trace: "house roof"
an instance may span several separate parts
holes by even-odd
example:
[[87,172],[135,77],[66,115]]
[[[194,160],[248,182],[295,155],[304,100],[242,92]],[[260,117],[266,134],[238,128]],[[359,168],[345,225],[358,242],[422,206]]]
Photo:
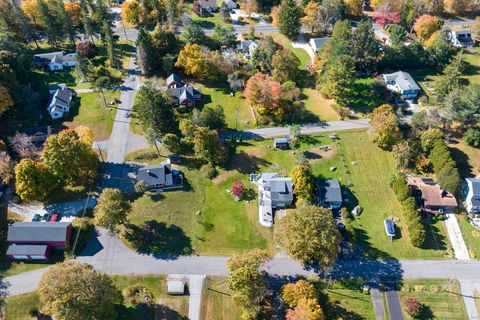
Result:
[[395,83],[402,91],[409,90],[416,90],[420,91],[421,89],[409,73],[401,71],[399,71],[394,73],[388,74],[383,74],[383,76],[386,82],[395,81]]
[[55,91],[61,89],[67,89],[67,85],[64,83],[60,83],[62,84],[54,84],[49,86],[49,91]]
[[167,293],[174,294],[183,294],[185,291],[185,283],[183,280],[175,279],[169,279],[167,282]]
[[194,101],[195,99],[195,95],[200,94],[201,94],[200,90],[193,87],[187,84],[186,86],[180,87],[167,89],[167,93],[171,96],[172,96],[178,99],[181,104],[182,101],[189,100]]
[[223,1],[228,7],[233,6],[235,6],[236,8],[237,4],[235,1],[231,0],[223,0]]
[[182,83],[182,80],[180,76],[174,73],[173,73],[169,75],[166,81],[167,85],[168,85],[174,82],[178,83]]
[[311,38],[310,41],[310,43],[312,47],[315,51],[317,51],[325,44],[328,39],[329,38]]
[[291,179],[287,177],[282,177],[274,176],[267,180],[264,185],[264,190],[270,191],[270,199],[273,201],[293,201],[293,183]]
[[321,201],[334,202],[342,202],[342,196],[340,184],[337,179],[318,179],[316,185],[316,195]]
[[64,108],[68,107],[72,96],[72,90],[68,89],[58,89],[52,96],[51,102],[50,102],[49,106],[50,110],[52,108],[59,107]]
[[278,138],[274,139],[274,142],[275,144],[280,143],[289,143],[289,139],[287,138]]
[[470,182],[469,185],[471,185],[472,193],[475,195],[480,195],[480,179],[476,178],[466,178],[465,180]]
[[48,245],[40,244],[36,245],[18,244],[11,244],[13,245],[9,245],[6,255],[45,255],[48,247]]
[[421,191],[423,201],[425,206],[440,207],[457,207],[457,202],[455,198],[452,193],[444,191],[433,179],[429,178],[417,177],[409,176],[407,179],[407,183],[408,185]]
[[40,61],[44,60],[48,60],[52,63],[57,63],[61,64],[66,62],[75,61],[76,61],[76,57],[74,53],[71,53],[67,54],[62,51],[58,51],[60,52],[53,52],[41,54],[36,54],[33,56],[34,60]]
[[71,223],[69,222],[17,222],[9,226],[8,231],[7,241],[12,242],[61,242],[67,240],[67,230]]
[[205,8],[209,7],[213,8],[217,7],[217,5],[216,0],[198,0],[198,2],[200,6]]
[[139,181],[142,180],[146,185],[150,185],[163,184],[166,182],[166,175],[171,173],[171,164],[161,164],[163,165],[151,166],[147,166],[139,169],[137,176]]

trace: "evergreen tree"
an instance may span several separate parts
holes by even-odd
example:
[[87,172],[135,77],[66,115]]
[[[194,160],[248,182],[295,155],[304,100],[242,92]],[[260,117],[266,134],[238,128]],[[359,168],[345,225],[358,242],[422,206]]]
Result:
[[67,32],[70,41],[73,47],[74,45],[75,47],[75,30],[73,26],[72,17],[66,12],[63,1],[61,0],[55,0],[57,1],[53,1],[53,4],[55,9],[56,15],[62,26],[62,30]]
[[85,0],[81,0],[80,2],[81,10],[81,19],[84,31],[84,33],[85,37],[90,36],[92,42],[94,41],[93,37],[95,33],[94,32],[89,14],[88,13],[86,5]]
[[103,23],[102,32],[103,36],[102,38],[106,48],[108,60],[111,67],[115,67],[119,68],[119,62],[115,53],[116,38],[113,34],[110,23],[108,21],[104,21]]
[[142,27],[140,27],[136,44],[137,48],[137,58],[142,74],[149,75],[153,74],[154,70],[155,60],[154,62],[155,53],[152,38],[148,31],[147,31]]
[[53,8],[51,8],[48,3],[43,0],[38,0],[39,17],[41,24],[44,28],[45,32],[48,42],[54,45],[54,46],[58,46],[58,42],[64,38],[63,28],[63,24],[61,18],[55,13],[59,13]]
[[358,25],[357,29],[353,32],[352,43],[352,54],[355,60],[356,69],[363,74],[368,75],[375,71],[377,67],[377,63],[379,56],[379,50],[377,41],[374,33],[372,24],[370,20],[362,20]]
[[279,9],[279,31],[290,39],[294,39],[298,36],[300,32],[301,22],[301,13],[296,1],[294,0],[282,0]]

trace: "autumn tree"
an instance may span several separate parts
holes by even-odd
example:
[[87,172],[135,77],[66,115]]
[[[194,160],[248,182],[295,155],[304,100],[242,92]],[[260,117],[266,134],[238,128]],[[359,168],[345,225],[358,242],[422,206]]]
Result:
[[283,286],[281,292],[281,297],[283,302],[290,308],[294,308],[298,303],[301,298],[307,299],[317,299],[317,293],[314,285],[309,282],[305,280],[301,279],[294,283],[289,283]]
[[321,307],[316,299],[307,299],[303,298],[299,300],[299,301],[296,307],[292,309],[287,310],[286,316],[286,320],[321,320],[325,319]]
[[244,11],[249,15],[250,15],[259,11],[260,7],[259,2],[259,0],[245,0],[240,3],[240,9]]
[[39,17],[39,10],[37,0],[25,0],[21,1],[21,8],[27,17],[31,20],[35,27],[38,27]]
[[248,80],[244,93],[248,103],[251,104],[259,115],[271,121],[277,121],[281,119],[284,112],[280,104],[282,89],[281,85],[270,77],[262,73],[258,72]]
[[75,2],[65,2],[64,4],[65,12],[67,13],[71,20],[73,25],[77,27],[81,26],[81,8],[79,4]]
[[353,16],[358,16],[362,14],[363,10],[363,8],[364,0],[345,0],[344,2],[345,6],[345,10],[348,15]]
[[291,257],[304,264],[318,262],[321,268],[326,269],[337,260],[340,250],[341,237],[335,223],[330,210],[314,206],[304,206],[294,210],[288,214],[277,223],[277,240],[279,245],[284,248]]
[[280,33],[286,36],[290,39],[294,39],[298,36],[300,32],[301,22],[300,23],[301,13],[295,0],[282,0],[279,7],[278,18],[279,16],[279,26],[278,26]]
[[0,155],[0,184],[6,185],[13,179],[14,175],[13,166],[13,162],[11,158],[8,154],[2,154],[4,155]]
[[396,10],[388,3],[383,3],[377,7],[374,12],[372,16],[376,23],[380,24],[383,28],[388,24],[396,24],[400,22],[401,20],[400,16],[400,12]]
[[181,139],[178,135],[170,133],[166,133],[163,137],[161,141],[162,145],[171,152],[173,153],[177,153],[181,152],[183,148],[182,149]]
[[266,250],[255,249],[245,253],[232,255],[227,261],[227,267],[229,271],[228,282],[228,288],[234,292],[232,296],[234,303],[242,307],[243,311],[242,318],[247,319],[254,319],[262,312],[262,306],[267,294],[267,290],[265,280],[259,269],[272,257]]
[[77,133],[79,137],[80,140],[88,146],[91,146],[93,142],[93,138],[94,134],[91,128],[85,126],[79,125],[81,126],[78,126],[74,129]]
[[413,28],[418,37],[424,41],[425,41],[430,38],[430,37],[435,31],[440,30],[440,29],[442,25],[441,21],[438,17],[427,14],[425,14],[421,16],[415,21]]
[[132,1],[126,1],[122,3],[122,6],[121,17],[124,22],[130,23],[136,25],[138,25],[142,23],[143,19],[143,10],[141,5],[139,1],[138,0],[134,0]]
[[14,105],[14,103],[7,89],[7,88],[0,84],[0,116],[7,110]]
[[314,182],[314,177],[310,165],[297,165],[291,170],[290,177],[292,178],[294,190],[294,194],[296,197],[297,205],[301,203],[310,203],[312,199],[313,194]]
[[[400,132],[399,123],[397,117],[394,112],[389,110],[380,112],[376,111],[370,123],[371,123],[372,129],[371,128],[372,138],[373,142],[377,144],[380,148],[384,149],[389,150],[399,141],[400,137]],[[382,108],[382,106],[378,108]]]
[[76,51],[84,57],[90,59],[94,57],[96,53],[97,49],[95,45],[92,41],[87,40],[85,41],[84,41],[77,43],[76,47]]
[[302,28],[309,29],[312,34],[318,33],[322,30],[322,26],[320,16],[322,11],[322,7],[320,3],[313,1],[307,3],[304,9],[305,15],[301,18]]
[[98,203],[94,210],[95,223],[100,226],[106,228],[110,234],[114,234],[117,230],[118,226],[124,223],[126,220],[127,215],[131,208],[129,203],[123,196],[120,190],[116,189],[107,188],[102,191],[102,193],[98,199]]
[[201,159],[213,165],[221,165],[225,163],[227,159],[228,154],[226,148],[223,144],[218,135],[217,131],[213,130],[203,127],[199,127],[195,132],[193,140],[194,150],[196,156]]
[[444,0],[444,10],[451,14],[461,15],[466,13],[469,8],[469,5],[471,0]]
[[42,313],[53,315],[57,320],[113,319],[117,317],[117,310],[116,306],[122,302],[121,294],[110,277],[97,271],[90,265],[69,260],[62,263],[57,264],[51,267],[43,274],[38,287],[38,294]]
[[241,199],[245,191],[245,187],[243,183],[241,181],[237,180],[238,181],[235,181],[231,189],[231,193],[238,199]]
[[193,76],[200,79],[204,78],[206,74],[207,68],[206,55],[202,51],[200,45],[196,44],[186,44],[180,52],[175,66],[183,68],[185,73]]
[[415,318],[419,316],[422,312],[423,306],[417,299],[417,298],[409,296],[407,296],[403,298],[403,303],[405,307],[405,312],[410,316]]
[[273,56],[271,65],[272,69],[272,73],[273,79],[281,83],[289,81],[294,81],[298,74],[299,70],[300,62],[296,55],[287,49],[277,50]]
[[35,160],[39,159],[41,151],[34,143],[32,137],[24,133],[17,132],[13,137],[9,138],[9,143],[12,149],[21,159],[28,158]]
[[50,136],[45,143],[43,152],[41,158],[47,168],[56,178],[60,184],[65,183],[68,185],[75,184],[79,184],[83,185],[94,177],[98,160],[97,156],[90,145],[85,144],[80,138],[76,131],[72,129],[67,129]]
[[56,185],[55,179],[50,173],[47,168],[43,163],[34,161],[30,159],[23,159],[14,167],[15,175],[16,185],[15,183],[16,192],[23,201],[39,200],[43,200],[46,198]]

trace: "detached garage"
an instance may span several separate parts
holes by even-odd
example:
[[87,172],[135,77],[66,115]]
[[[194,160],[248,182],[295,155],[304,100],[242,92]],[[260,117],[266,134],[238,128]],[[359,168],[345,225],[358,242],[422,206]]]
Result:
[[8,258],[19,260],[48,260],[51,253],[51,248],[46,245],[29,245],[17,244],[13,244],[9,246],[6,254]]

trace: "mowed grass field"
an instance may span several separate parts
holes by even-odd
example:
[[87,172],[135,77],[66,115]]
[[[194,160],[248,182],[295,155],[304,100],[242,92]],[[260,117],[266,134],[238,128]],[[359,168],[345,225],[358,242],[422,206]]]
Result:
[[[227,167],[221,170],[216,178],[212,180],[203,177],[196,165],[190,160],[177,167],[184,172],[187,184],[183,190],[165,192],[158,195],[145,195],[134,201],[129,221],[138,226],[147,221],[155,221],[164,223],[168,226],[175,226],[176,235],[185,240],[176,242],[172,227],[165,230],[172,231],[171,244],[180,243],[191,245],[194,254],[223,255],[255,248],[270,248],[273,238],[273,230],[259,226],[255,186],[248,183],[248,173],[277,172],[287,176],[295,165],[297,157],[291,150],[277,151],[272,149],[272,140],[248,141],[238,148],[235,156]],[[445,233],[441,222],[437,221],[430,227],[428,237],[431,240],[424,249],[415,248],[410,243],[400,207],[389,185],[389,180],[394,171],[391,155],[375,146],[369,139],[365,131],[338,132],[339,139],[337,145],[329,139],[327,134],[316,136],[305,136],[298,152],[305,152],[314,173],[317,177],[338,178],[348,195],[343,205],[351,209],[359,203],[364,209],[363,214],[354,222],[355,238],[370,258],[435,259],[444,258],[446,253],[446,242]],[[252,201],[236,201],[227,191],[236,180],[242,180],[252,196]],[[392,242],[385,234],[383,220],[391,216],[396,218],[400,236]],[[325,152],[319,150],[321,145],[329,145],[332,150]],[[163,158],[150,161],[140,160],[147,163],[160,163]],[[336,166],[334,172],[329,169]]]
[[472,258],[480,259],[480,231],[474,227],[470,224],[465,216],[459,216],[458,218],[460,227],[465,241],[471,257]]
[[[414,318],[423,320],[430,319],[440,319],[459,320],[468,319],[466,310],[460,290],[460,286],[457,280],[418,279],[403,279],[404,288],[400,291],[400,296],[403,308],[404,308],[402,299],[406,296],[412,296],[417,298],[425,307],[420,317]],[[413,319],[404,312],[404,318],[407,320]],[[421,288],[424,290],[418,291],[416,290]]]
[[202,295],[201,312],[201,319],[206,320],[241,320],[241,309],[233,303],[232,298],[233,292],[228,289],[227,278],[223,277],[207,277],[206,281],[205,281]]

